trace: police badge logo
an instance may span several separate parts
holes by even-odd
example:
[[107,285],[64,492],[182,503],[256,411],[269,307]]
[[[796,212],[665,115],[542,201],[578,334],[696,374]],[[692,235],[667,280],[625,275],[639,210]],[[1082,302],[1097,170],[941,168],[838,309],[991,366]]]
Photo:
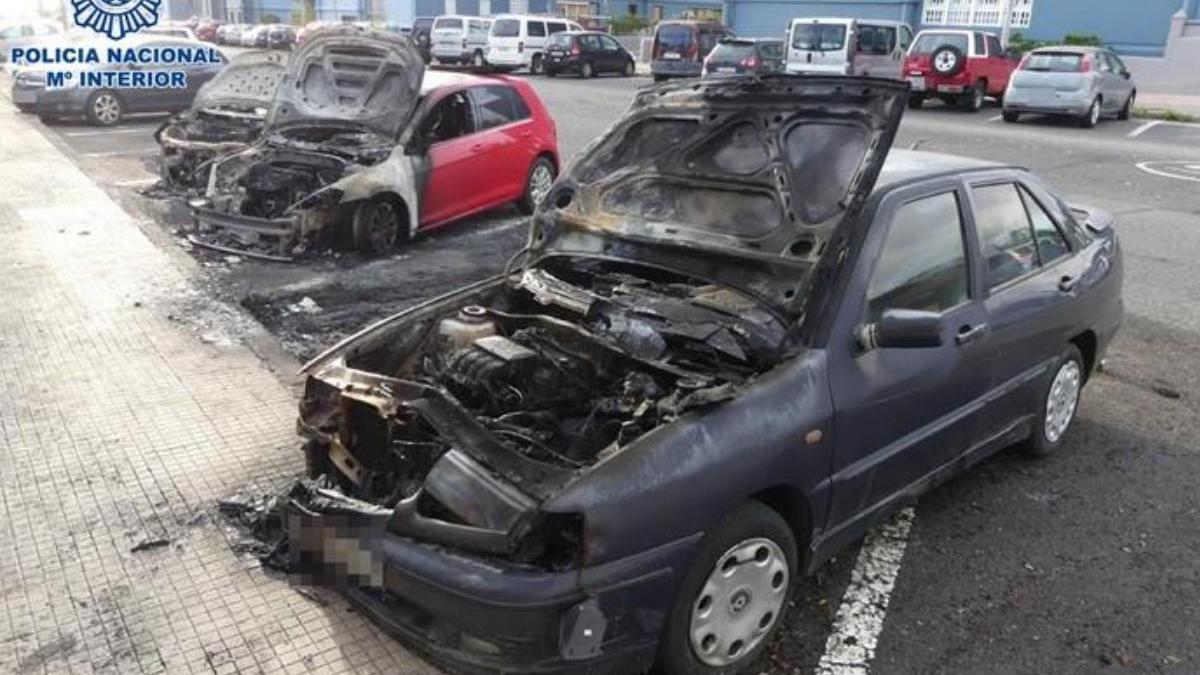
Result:
[[161,0],[71,0],[74,10],[74,20],[78,26],[88,28],[116,40],[158,23],[158,11]]

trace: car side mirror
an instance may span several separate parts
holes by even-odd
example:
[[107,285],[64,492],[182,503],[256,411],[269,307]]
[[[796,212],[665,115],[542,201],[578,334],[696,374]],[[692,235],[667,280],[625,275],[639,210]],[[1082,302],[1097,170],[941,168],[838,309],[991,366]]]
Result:
[[855,331],[857,341],[864,352],[877,348],[924,348],[940,346],[942,342],[943,326],[942,316],[937,313],[924,311],[903,309],[886,309],[878,322],[860,325]]
[[1131,79],[1131,72],[1129,71],[1122,71],[1120,76],[1127,80]]

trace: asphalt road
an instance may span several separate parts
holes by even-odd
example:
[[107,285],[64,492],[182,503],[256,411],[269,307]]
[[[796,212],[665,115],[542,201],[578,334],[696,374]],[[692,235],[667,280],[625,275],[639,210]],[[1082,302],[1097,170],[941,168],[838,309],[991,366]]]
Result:
[[[1086,388],[1077,424],[1060,452],[1035,462],[1004,452],[921,500],[871,669],[875,673],[1200,673],[1200,491],[1200,267],[1200,126],[1107,121],[1091,131],[1049,119],[1006,125],[992,106],[973,116],[933,105],[906,113],[897,146],[962,154],[1026,166],[1045,178],[1070,200],[1114,211],[1126,254],[1126,322],[1102,373]],[[446,228],[385,259],[365,261],[350,253],[289,266],[192,251],[213,295],[248,308],[295,355],[304,357],[372,320],[497,270],[523,240],[523,222],[510,207]],[[187,221],[183,208],[137,194],[154,181],[152,132],[163,118],[143,118],[103,131],[79,125],[59,125],[42,131],[71,154],[83,169],[144,219],[145,230],[162,246],[180,245],[172,230]],[[808,673],[815,670],[855,559],[852,549],[799,586],[785,632],[761,663],[762,671]],[[536,79],[534,83],[557,121],[564,158],[605,130],[646,79]]]

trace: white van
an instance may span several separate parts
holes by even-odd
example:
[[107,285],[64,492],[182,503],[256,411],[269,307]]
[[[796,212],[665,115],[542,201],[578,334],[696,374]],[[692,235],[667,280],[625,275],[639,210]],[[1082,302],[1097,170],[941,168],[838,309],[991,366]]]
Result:
[[844,18],[797,18],[792,20],[787,35],[786,72],[799,73],[858,75],[902,79],[902,67],[905,54],[913,38],[912,29],[905,23],[893,21]]
[[489,65],[502,70],[514,70],[518,68],[528,68],[531,73],[538,74],[543,73],[543,56],[548,36],[562,31],[582,31],[580,24],[558,17],[512,15],[501,15],[494,17],[490,32],[487,59]]
[[483,67],[486,63],[490,20],[473,16],[453,15],[436,16],[431,31],[431,55],[438,63],[469,63],[477,67]]

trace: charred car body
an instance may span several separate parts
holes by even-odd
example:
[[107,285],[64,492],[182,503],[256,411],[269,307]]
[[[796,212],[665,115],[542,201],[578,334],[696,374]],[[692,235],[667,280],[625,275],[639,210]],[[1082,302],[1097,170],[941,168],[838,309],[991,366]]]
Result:
[[[467,287],[377,323],[310,362],[300,419],[310,477],[294,490],[284,509],[292,556],[301,566],[333,576],[370,615],[434,659],[471,672],[635,672],[657,662],[670,673],[739,672],[752,662],[778,624],[791,584],[901,504],[987,454],[1023,439],[1042,453],[1058,445],[1074,414],[1079,390],[1121,321],[1121,256],[1106,213],[1071,210],[1024,170],[923,153],[887,153],[907,98],[904,83],[861,78],[776,76],[642,89],[628,113],[585,152],[534,213],[528,245],[503,276]],[[996,199],[1015,198],[1029,236],[993,233]]]
[[284,55],[267,52],[253,52],[236,56],[221,72],[198,91],[190,109],[171,118],[156,131],[155,138],[160,147],[160,170],[164,187],[174,191],[197,191],[206,188],[213,159],[246,149],[259,139],[278,88],[286,72],[286,59]]
[[260,138],[252,146],[210,161],[203,196],[192,201],[198,227],[192,241],[203,246],[274,259],[287,259],[295,251],[321,243],[375,253],[386,252],[412,234],[496,206],[514,202],[528,209],[548,191],[558,167],[556,129],[530,85],[510,78],[484,78],[448,73],[425,74],[422,57],[409,37],[347,25],[322,29],[291,55]]

